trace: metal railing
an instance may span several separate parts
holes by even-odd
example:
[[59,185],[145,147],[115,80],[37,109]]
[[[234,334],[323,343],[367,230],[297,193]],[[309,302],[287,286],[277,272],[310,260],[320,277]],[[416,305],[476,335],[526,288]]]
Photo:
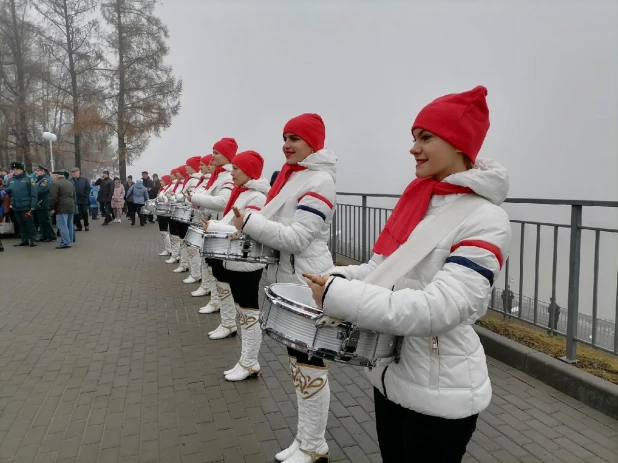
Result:
[[[616,325],[618,318],[618,270],[614,279],[615,306],[608,309],[614,312],[614,320],[599,317],[599,264],[602,256],[601,243],[607,236],[618,240],[618,229],[582,225],[583,208],[618,208],[618,201],[559,200],[510,198],[505,203],[570,207],[570,224],[511,219],[514,228],[511,257],[507,259],[502,270],[504,281],[503,289],[494,287],[489,308],[502,313],[506,317],[518,319],[566,337],[567,349],[563,361],[576,362],[577,343],[582,343],[618,355],[618,332]],[[331,230],[330,248],[335,260],[340,256],[356,261],[365,262],[370,258],[372,248],[386,222],[399,195],[351,193],[341,192],[338,196],[347,198],[352,204],[338,202]],[[567,308],[561,307],[556,325],[549,327],[549,303],[539,300],[542,234],[546,235],[547,230],[551,232],[552,251],[551,262],[551,296],[555,301],[557,294],[558,257],[568,256]],[[594,252],[592,264],[592,301],[586,301],[586,310],[580,314],[580,272],[582,261],[582,231],[593,234]],[[526,234],[532,228],[535,240],[533,277],[526,273],[526,257],[530,257],[526,249]],[[559,252],[560,230],[569,232],[568,252]],[[513,302],[504,304],[501,293],[512,290]],[[523,282],[532,279],[532,290],[528,290]],[[368,206],[369,200],[384,204]],[[514,275],[518,277],[518,286],[513,285]],[[604,300],[610,300],[612,296],[604,293]],[[517,272],[512,271],[513,263],[517,266]],[[616,254],[611,265],[616,263]],[[513,254],[518,257],[512,262]],[[519,243],[515,238],[519,233]],[[388,202],[393,205],[383,205]]]

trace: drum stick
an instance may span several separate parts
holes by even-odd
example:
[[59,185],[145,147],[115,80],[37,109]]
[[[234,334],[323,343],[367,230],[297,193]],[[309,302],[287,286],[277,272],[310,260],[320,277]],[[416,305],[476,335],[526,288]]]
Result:
[[232,207],[235,217],[240,217],[242,215],[238,208],[235,206],[233,206],[233,209]]
[[315,284],[320,285],[318,286],[323,286],[326,284],[326,280],[320,276],[303,273],[302,276],[306,278]]

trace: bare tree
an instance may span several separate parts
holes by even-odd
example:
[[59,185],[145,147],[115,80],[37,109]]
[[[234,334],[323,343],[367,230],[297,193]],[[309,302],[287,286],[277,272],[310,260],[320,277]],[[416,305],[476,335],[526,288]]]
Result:
[[154,13],[158,0],[108,0],[102,2],[101,9],[104,20],[111,26],[111,30],[106,36],[106,42],[116,59],[114,66],[109,70],[110,88],[109,102],[110,114],[109,122],[117,136],[118,164],[122,181],[126,181],[126,166],[143,152],[148,143],[148,137],[152,134],[159,136],[162,131],[170,126],[172,118],[179,112],[180,106],[179,100],[182,90],[182,81],[175,78],[171,66],[165,65],[164,60],[169,51],[166,42],[169,36],[168,29]]
[[28,95],[36,64],[30,58],[29,54],[34,27],[27,17],[28,6],[26,1],[10,0],[1,0],[0,7],[0,76],[2,82],[2,92],[0,96],[0,108],[10,127],[14,140],[16,159],[24,159],[27,169],[31,169],[34,160],[30,145],[29,128],[28,124],[31,108],[28,104]]
[[88,124],[91,120],[85,115],[91,115],[94,108],[84,108],[83,103],[87,96],[99,92],[97,69],[104,60],[103,55],[98,44],[99,24],[97,19],[93,17],[97,4],[97,0],[36,0],[34,7],[50,27],[45,35],[46,48],[67,74],[69,78],[69,86],[62,89],[69,95],[73,124],[71,131],[73,137],[75,165],[81,168],[81,136],[84,131],[95,128]]

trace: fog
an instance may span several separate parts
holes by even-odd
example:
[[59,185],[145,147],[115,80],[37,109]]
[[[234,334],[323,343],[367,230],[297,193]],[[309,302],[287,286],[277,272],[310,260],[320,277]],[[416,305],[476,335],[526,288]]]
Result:
[[[127,171],[136,175],[142,170],[162,174],[183,163],[190,156],[209,154],[213,143],[223,136],[234,136],[242,149],[255,149],[266,158],[265,176],[282,165],[281,132],[286,120],[304,111],[321,113],[327,127],[327,146],[338,154],[338,191],[400,193],[414,177],[414,166],[408,151],[411,145],[410,126],[421,106],[443,94],[466,90],[480,84],[487,86],[491,127],[480,156],[494,158],[510,169],[511,197],[618,200],[618,147],[618,1],[517,1],[341,1],[204,1],[168,0],[158,11],[171,33],[169,62],[185,83],[181,112],[161,138],[153,138],[146,152]],[[601,317],[614,319],[616,292],[617,235],[603,237],[599,303]],[[569,223],[569,209],[543,206],[506,205],[511,218]],[[540,297],[547,301],[550,292],[552,236],[542,233],[543,264]],[[618,210],[584,210],[585,223],[618,229]],[[566,306],[566,276],[568,268],[568,230],[560,242],[559,302]],[[582,276],[592,274],[590,244],[584,244]],[[581,288],[582,308],[591,297],[591,285]],[[519,233],[515,229],[512,256],[518,260]],[[525,248],[534,252],[534,230]],[[533,289],[526,278],[524,292],[531,296]],[[534,269],[534,253],[531,258],[526,259]]]

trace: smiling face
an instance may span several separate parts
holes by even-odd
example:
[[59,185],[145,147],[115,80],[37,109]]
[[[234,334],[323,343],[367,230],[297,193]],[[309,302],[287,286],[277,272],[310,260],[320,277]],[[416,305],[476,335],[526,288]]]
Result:
[[416,128],[413,133],[414,145],[409,152],[415,157],[416,163],[416,176],[419,178],[432,178],[440,182],[449,175],[468,170],[471,166],[464,154],[447,142],[430,132],[420,128]]
[[286,159],[286,163],[294,165],[302,161],[314,152],[312,148],[301,138],[295,134],[291,133],[284,133],[283,138],[284,143],[282,149]]
[[238,167],[234,165],[232,169],[231,175],[235,185],[240,187],[246,184],[251,178],[239,168]]

